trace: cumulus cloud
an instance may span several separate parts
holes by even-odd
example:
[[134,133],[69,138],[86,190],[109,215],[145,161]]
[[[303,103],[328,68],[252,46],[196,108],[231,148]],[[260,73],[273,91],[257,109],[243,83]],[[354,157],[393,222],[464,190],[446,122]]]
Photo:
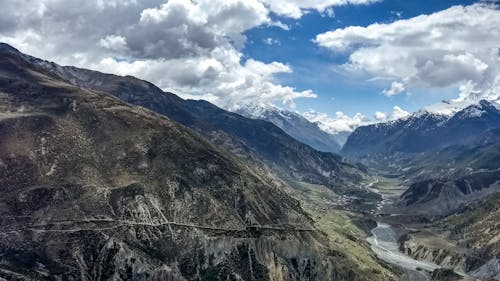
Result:
[[[132,75],[151,81],[166,90],[172,91],[185,97],[204,98],[223,106],[234,103],[259,100],[282,103],[293,107],[296,98],[313,98],[317,96],[310,90],[300,90],[280,84],[275,74],[292,72],[292,67],[277,62],[265,63],[243,57],[242,50],[246,42],[245,31],[260,26],[274,26],[287,30],[291,27],[270,17],[271,13],[296,19],[311,10],[333,15],[332,7],[350,4],[368,4],[378,0],[310,0],[306,1],[262,0],[141,0],[91,0],[87,1],[63,0],[11,1],[2,1],[3,15],[0,19],[0,41],[8,43],[24,52],[62,64],[79,66],[122,75]],[[276,44],[280,42],[271,39],[265,42]]]
[[410,115],[410,113],[409,112],[404,110],[400,107],[398,106],[394,106],[393,109],[393,113],[392,111],[391,118],[389,119],[394,120],[404,118]]
[[[274,7],[282,7],[275,1],[271,3],[258,0],[142,0],[111,1],[95,0],[86,1],[66,0],[41,0],[37,1],[2,1],[3,15],[0,20],[0,41],[8,43],[24,52],[65,65],[74,65],[122,75],[132,75],[151,81],[166,90],[170,90],[183,96],[205,98],[222,106],[242,102],[260,100],[282,103],[293,107],[296,98],[313,98],[317,96],[310,90],[298,90],[280,83],[276,79],[276,74],[293,72],[291,67],[278,62],[265,63],[243,57],[241,50],[246,42],[245,31],[260,26],[275,26],[287,30],[288,26],[279,21],[271,20],[270,13],[275,12]],[[301,15],[307,8],[321,9],[330,5],[342,4],[343,1],[331,1],[323,3],[312,1],[308,4],[301,1],[294,4]]]
[[343,132],[350,132],[354,131],[358,127],[364,125],[371,124],[372,120],[360,113],[358,113],[353,116],[349,116],[344,113],[339,111],[335,113],[335,117],[330,117],[328,114],[314,111],[315,110],[310,110],[302,114],[308,120],[317,124],[323,130],[334,135]]
[[350,133],[354,131],[358,127],[367,125],[395,120],[407,117],[411,114],[398,106],[394,106],[392,113],[380,112],[378,111],[374,113],[373,119],[367,117],[360,113],[350,116],[347,115],[342,112],[336,112],[335,116],[332,117],[325,113],[317,112],[313,110],[310,110],[302,114],[308,120],[317,124],[323,130],[334,135],[345,132]]
[[410,116],[409,112],[396,105],[396,106],[393,107],[393,111],[391,113],[381,112],[378,111],[374,113],[374,122],[372,123],[379,123],[384,122],[391,121],[404,118]]
[[373,77],[387,77],[394,81],[385,93],[390,96],[409,88],[436,88],[455,87],[460,89],[460,100],[480,98],[498,99],[500,90],[500,58],[499,54],[500,38],[500,11],[495,4],[478,3],[470,6],[455,6],[439,12],[384,24],[375,23],[366,27],[352,26],[317,35],[315,42],[321,46],[336,52],[348,53],[349,59],[345,66],[345,70],[365,73]]
[[126,45],[127,45],[126,40],[124,37],[115,35],[109,35],[104,38],[103,38],[99,41],[99,45],[104,48],[110,49],[112,50],[123,51],[127,48]]
[[393,96],[398,94],[404,91],[405,89],[404,84],[399,82],[393,81],[395,82],[392,82],[390,89],[388,89],[384,90],[384,94],[388,96]]
[[388,118],[387,114],[386,113],[377,111],[378,112],[375,112],[374,116],[375,120],[381,122],[385,122]]

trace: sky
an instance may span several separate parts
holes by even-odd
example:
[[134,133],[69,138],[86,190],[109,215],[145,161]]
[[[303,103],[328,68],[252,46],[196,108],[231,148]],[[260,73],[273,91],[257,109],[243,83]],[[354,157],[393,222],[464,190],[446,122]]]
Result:
[[185,98],[205,99],[230,110],[249,103],[272,104],[301,113],[310,120],[321,123],[325,129],[335,132],[347,127],[351,130],[359,125],[401,118],[428,105],[447,100],[461,102],[481,99],[500,100],[500,1],[410,0],[113,0],[0,0],[3,15],[0,19],[0,41],[8,43],[26,53],[64,65],[72,65],[122,75],[133,75],[152,82],[164,90],[173,92]]

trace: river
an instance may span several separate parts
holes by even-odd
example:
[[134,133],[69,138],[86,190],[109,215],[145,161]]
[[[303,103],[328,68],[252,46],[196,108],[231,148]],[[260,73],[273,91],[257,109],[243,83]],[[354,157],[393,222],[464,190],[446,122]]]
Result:
[[396,233],[390,225],[383,223],[377,222],[377,227],[371,230],[372,236],[368,237],[367,240],[370,244],[372,249],[380,259],[397,266],[405,270],[404,280],[409,281],[424,281],[431,280],[430,275],[422,270],[428,271],[432,271],[437,268],[439,268],[439,266],[433,263],[416,260],[405,254],[400,252],[397,240],[398,238]]
[[[403,281],[427,281],[431,280],[430,274],[428,273],[439,267],[438,265],[428,262],[416,260],[400,251],[398,241],[398,235],[390,225],[382,222],[377,222],[377,227],[371,230],[372,236],[368,237],[367,240],[370,244],[372,249],[379,258],[391,264],[403,269],[405,272]],[[391,182],[387,184],[380,184],[378,179],[377,180],[367,185],[368,189],[381,195],[382,199],[375,210],[378,214],[385,206],[393,204],[394,200],[399,197],[404,190],[398,182]],[[374,188],[374,184],[378,184],[380,188]]]

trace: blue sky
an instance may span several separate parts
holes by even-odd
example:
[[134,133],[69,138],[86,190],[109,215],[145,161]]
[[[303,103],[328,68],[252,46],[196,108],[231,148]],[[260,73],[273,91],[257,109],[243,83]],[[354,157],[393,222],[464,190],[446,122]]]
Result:
[[[243,51],[246,57],[252,58],[266,62],[279,61],[290,65],[294,72],[290,74],[281,74],[276,78],[284,84],[292,86],[298,89],[311,89],[319,96],[314,99],[298,99],[296,103],[298,111],[306,111],[312,109],[332,115],[338,110],[350,115],[360,112],[368,116],[372,116],[375,110],[389,112],[397,105],[411,112],[419,109],[426,105],[456,97],[459,91],[454,87],[435,89],[415,89],[412,93],[388,97],[382,94],[385,87],[375,82],[368,82],[369,77],[354,77],[333,70],[331,66],[345,63],[349,59],[345,53],[336,53],[319,46],[312,41],[316,35],[328,31],[351,26],[367,26],[374,23],[389,23],[397,20],[410,18],[423,14],[429,14],[446,9],[454,5],[469,5],[478,1],[396,0],[387,0],[382,2],[366,5],[347,5],[334,8],[334,17],[325,16],[316,11],[311,11],[299,20],[288,19],[274,15],[275,19],[288,25],[291,30],[284,30],[278,27],[267,26],[255,28],[246,32],[248,41]],[[269,45],[264,41],[269,38],[276,40],[273,44]]]

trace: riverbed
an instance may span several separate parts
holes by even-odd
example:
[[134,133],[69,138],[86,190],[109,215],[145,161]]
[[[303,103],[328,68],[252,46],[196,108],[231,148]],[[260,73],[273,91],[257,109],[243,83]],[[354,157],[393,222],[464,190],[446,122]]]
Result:
[[[440,266],[433,263],[416,260],[400,251],[398,241],[398,234],[392,226],[386,223],[381,222],[377,222],[377,227],[371,230],[372,235],[366,239],[370,243],[372,251],[381,259],[404,270],[405,272],[403,281],[425,281],[432,280],[429,273]],[[381,196],[381,200],[377,206],[374,213],[377,214],[383,213],[388,214],[386,208],[391,206],[398,197],[404,192],[405,188],[395,179],[388,179],[380,178],[366,186],[369,190],[377,193]]]
[[440,267],[433,263],[422,261],[418,261],[399,251],[399,246],[397,241],[398,237],[392,226],[377,221],[377,227],[371,230],[372,236],[368,237],[367,240],[370,244],[372,249],[379,258],[391,264],[399,267],[405,270],[405,280],[410,281],[423,281],[430,280],[430,276],[428,272],[431,272],[435,269]]

